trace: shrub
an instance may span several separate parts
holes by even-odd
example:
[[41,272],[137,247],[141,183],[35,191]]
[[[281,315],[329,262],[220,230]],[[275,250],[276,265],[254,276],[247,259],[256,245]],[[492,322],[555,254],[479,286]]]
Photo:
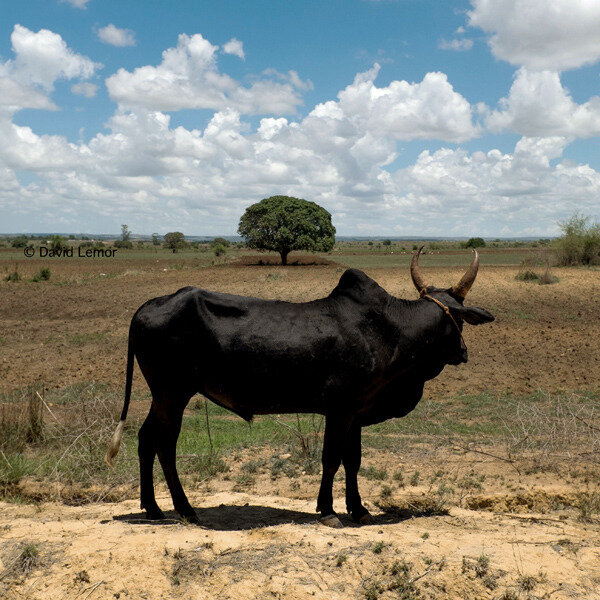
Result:
[[592,223],[590,217],[575,213],[569,220],[558,224],[562,231],[563,235],[555,241],[555,247],[559,264],[566,266],[587,265],[600,263],[600,225],[596,222]]
[[50,279],[51,273],[50,269],[48,268],[42,268],[37,274],[33,276],[32,280],[33,282],[37,282],[46,281]]
[[226,239],[222,237],[215,237],[212,243],[213,246],[221,245],[227,248],[230,246],[230,242]]
[[536,272],[530,269],[526,269],[519,272],[514,278],[520,281],[540,281],[540,276]]
[[225,246],[219,243],[213,246],[213,250],[216,257],[221,257],[219,256],[225,255],[227,250]]
[[11,244],[13,248],[23,248],[27,246],[28,242],[28,238],[24,235],[21,235],[16,237],[12,240],[12,244]]
[[65,239],[58,235],[53,235],[50,239],[50,248],[52,251],[61,250],[68,248],[67,244],[65,244]]
[[131,241],[125,240],[116,240],[113,244],[114,248],[125,249],[133,249],[133,244]]
[[544,285],[553,284],[558,282],[559,281],[558,277],[555,276],[551,274],[550,269],[548,266],[546,270],[544,273],[539,279],[539,284]]

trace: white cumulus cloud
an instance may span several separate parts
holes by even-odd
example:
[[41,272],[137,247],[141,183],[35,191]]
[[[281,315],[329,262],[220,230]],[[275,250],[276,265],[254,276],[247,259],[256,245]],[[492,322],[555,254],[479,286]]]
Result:
[[529,71],[522,67],[516,74],[508,96],[500,100],[498,109],[487,115],[486,124],[490,130],[497,133],[508,129],[527,136],[550,136],[557,135],[581,138],[587,138],[600,135],[600,97],[594,96],[583,104],[576,104],[562,84],[558,73],[550,71]]
[[428,72],[420,83],[394,80],[386,87],[378,88],[374,82],[381,67],[376,63],[372,69],[356,76],[354,82],[339,93],[337,102],[331,101],[319,105],[314,109],[313,114],[348,120],[349,125],[356,126],[375,135],[382,135],[398,140],[431,139],[459,142],[475,137],[480,133],[479,127],[472,122],[473,109],[467,100],[453,89],[445,74],[440,72]]
[[490,34],[489,45],[494,56],[515,65],[536,69],[566,70],[594,63],[600,59],[600,2],[591,0],[471,0],[473,8],[468,14],[471,27],[478,27]]
[[118,47],[135,46],[136,44],[135,35],[133,30],[117,28],[113,23],[97,30],[97,35],[102,42]]
[[274,113],[279,114],[294,113],[302,101],[296,84],[291,81],[282,83],[268,79],[259,79],[247,87],[218,70],[216,55],[219,46],[213,45],[200,34],[191,35],[181,34],[178,39],[178,45],[163,52],[161,65],[155,66],[142,66],[131,72],[121,68],[105,81],[112,100],[126,106],[139,106],[151,110],[171,111],[184,109],[203,108],[218,110],[232,108],[246,114]]
[[98,89],[98,86],[94,84],[86,82],[82,82],[71,85],[71,90],[74,94],[81,95],[87,98],[95,97]]
[[70,49],[60,35],[45,29],[34,32],[18,24],[14,26],[11,38],[14,58],[0,63],[0,107],[12,113],[23,108],[57,109],[48,96],[53,89],[55,82],[60,79],[86,79],[92,76],[101,65]]
[[91,0],[61,0],[61,2],[64,2],[69,4],[77,8],[83,9],[87,8],[87,3]]
[[235,38],[233,38],[223,45],[223,53],[228,54],[234,55],[238,57],[243,60],[245,60],[245,55],[243,47],[243,43]]
[[463,38],[459,39],[455,39],[449,40],[443,39],[439,41],[438,47],[443,50],[464,51],[469,51],[473,46],[473,40],[468,38]]

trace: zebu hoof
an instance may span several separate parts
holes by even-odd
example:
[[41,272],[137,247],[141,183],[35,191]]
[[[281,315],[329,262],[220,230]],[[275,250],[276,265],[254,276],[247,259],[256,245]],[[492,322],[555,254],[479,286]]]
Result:
[[368,512],[367,512],[361,516],[357,521],[360,525],[370,525],[374,524],[374,519],[372,515]]
[[323,516],[319,519],[320,523],[328,527],[335,528],[342,528],[343,526],[340,520],[336,514],[328,514],[330,515]]
[[360,512],[350,513],[350,515],[354,522],[361,525],[370,525],[374,524],[374,519],[370,513],[365,509],[363,508]]
[[162,520],[166,518],[163,512],[157,507],[156,508],[150,509],[146,509],[146,518],[149,520]]
[[191,524],[198,525],[200,522],[195,512],[190,513],[186,512],[185,514],[179,513],[183,522],[187,524]]

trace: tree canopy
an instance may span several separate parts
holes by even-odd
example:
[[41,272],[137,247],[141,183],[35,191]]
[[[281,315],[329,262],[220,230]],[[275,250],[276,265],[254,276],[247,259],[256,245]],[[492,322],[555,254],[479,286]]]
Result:
[[179,250],[185,248],[187,245],[184,234],[181,232],[170,232],[164,235],[164,239],[163,246],[168,249],[171,249],[174,254]]
[[468,248],[472,248],[485,247],[486,243],[484,239],[480,237],[472,237],[466,242],[465,247]]
[[322,207],[313,202],[288,196],[272,196],[248,207],[240,220],[238,232],[244,238],[248,247],[279,252],[283,265],[287,265],[287,256],[291,251],[298,250],[328,252],[334,247],[336,229],[331,222],[331,214]]

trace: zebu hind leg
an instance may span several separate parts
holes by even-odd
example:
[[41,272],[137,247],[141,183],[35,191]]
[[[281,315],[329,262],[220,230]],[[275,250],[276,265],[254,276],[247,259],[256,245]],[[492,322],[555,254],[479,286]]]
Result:
[[189,502],[181,484],[176,467],[176,448],[181,426],[184,409],[190,397],[169,394],[163,396],[156,416],[157,420],[156,433],[156,447],[158,456],[172,499],[175,510],[184,518],[191,522],[198,523],[197,515]]
[[152,520],[163,519],[164,515],[156,502],[155,498],[153,476],[153,467],[156,454],[156,448],[155,441],[156,437],[155,428],[155,420],[152,408],[138,433],[138,451],[140,470],[140,501],[142,510],[146,510],[147,517]]

